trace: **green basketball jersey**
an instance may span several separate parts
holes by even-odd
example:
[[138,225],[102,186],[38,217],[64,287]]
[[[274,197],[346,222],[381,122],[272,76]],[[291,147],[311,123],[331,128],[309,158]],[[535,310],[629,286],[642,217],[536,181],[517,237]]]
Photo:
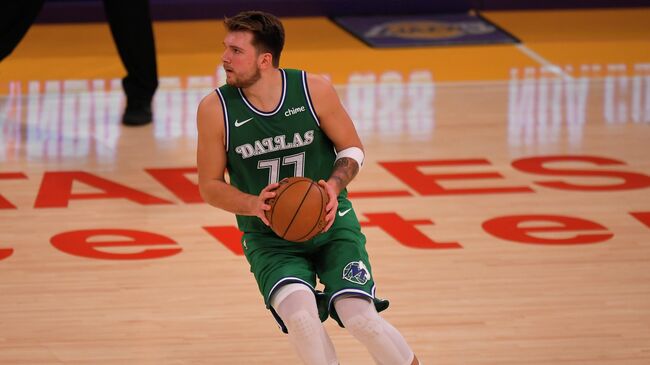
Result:
[[[247,100],[241,89],[227,85],[222,86],[217,89],[224,111],[227,158],[227,169],[231,185],[246,193],[258,195],[263,188],[286,177],[297,176],[304,176],[316,181],[329,178],[335,161],[336,153],[332,142],[321,129],[309,95],[305,71],[280,68],[282,75],[282,97],[275,110],[268,112],[259,111]],[[239,229],[244,232],[272,232],[258,217],[236,215]],[[343,197],[348,194],[344,190]]]

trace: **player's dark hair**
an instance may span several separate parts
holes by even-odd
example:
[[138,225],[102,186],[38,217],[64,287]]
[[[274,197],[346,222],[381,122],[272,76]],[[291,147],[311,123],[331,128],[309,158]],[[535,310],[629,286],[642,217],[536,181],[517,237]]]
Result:
[[259,53],[271,53],[273,66],[278,68],[281,53],[284,45],[284,29],[280,20],[275,15],[260,11],[245,11],[225,20],[225,26],[228,32],[239,31],[250,31],[253,35],[253,45]]

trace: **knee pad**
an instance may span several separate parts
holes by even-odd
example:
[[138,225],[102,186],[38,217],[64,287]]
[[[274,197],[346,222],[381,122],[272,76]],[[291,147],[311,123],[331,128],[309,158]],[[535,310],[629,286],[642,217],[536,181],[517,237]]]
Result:
[[317,310],[315,298],[314,294],[310,288],[302,284],[292,283],[282,287],[271,297],[271,304],[286,326],[289,332],[300,333],[306,336],[311,334],[318,333],[321,325]]
[[338,300],[335,305],[339,317],[344,325],[354,337],[369,339],[381,336],[384,331],[383,321],[376,311],[371,301],[366,298],[354,297],[349,297]]
[[310,288],[302,284],[288,284],[277,291],[272,297],[271,303],[287,328],[289,339],[304,364],[312,365],[329,365],[338,363],[334,348],[319,318],[315,296]]
[[358,315],[351,318],[344,324],[353,336],[357,338],[362,338],[371,339],[382,336],[384,331],[383,322],[379,316],[378,316],[375,311],[374,316],[366,314],[367,315]]
[[335,304],[338,315],[344,325],[356,339],[363,343],[377,363],[381,365],[408,364],[412,363],[414,356],[412,351],[400,333],[380,316],[376,311],[372,302],[366,298],[354,297],[340,298]]
[[299,336],[307,339],[316,338],[320,336],[322,325],[317,315],[313,314],[306,310],[299,310],[288,315],[287,318],[283,319],[291,335]]
[[290,283],[282,286],[273,293],[270,299],[270,305],[277,310],[280,305],[281,301],[282,302],[291,294],[295,292],[301,291],[305,291],[313,294],[311,288],[304,284],[298,283]]

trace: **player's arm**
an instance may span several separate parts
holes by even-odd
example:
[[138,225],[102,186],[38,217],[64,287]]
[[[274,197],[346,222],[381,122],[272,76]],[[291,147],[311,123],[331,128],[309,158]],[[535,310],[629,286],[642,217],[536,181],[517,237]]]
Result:
[[363,159],[363,146],[352,121],[343,107],[337,94],[331,83],[323,77],[307,74],[307,81],[310,94],[316,114],[320,122],[320,126],[323,131],[333,143],[337,152],[337,157],[330,176],[326,182],[322,180],[318,182],[327,190],[330,199],[326,208],[327,214],[326,219],[328,223],[323,231],[327,231],[334,222],[338,205],[337,197],[340,193],[352,180],[357,174]]
[[[352,121],[343,107],[337,94],[331,83],[321,76],[308,74],[307,81],[314,108],[320,122],[320,126],[323,131],[333,142],[338,155],[328,182],[334,187],[337,195],[347,186],[358,173],[363,156],[363,146]],[[355,152],[349,155],[350,150]]]
[[227,158],[224,133],[224,119],[219,96],[214,92],[202,99],[198,107],[197,118],[198,139],[197,146],[197,162],[199,181],[199,187],[202,198],[211,205],[239,215],[258,216],[266,225],[270,224],[263,213],[271,207],[264,201],[276,195],[272,191],[278,184],[273,184],[268,186],[257,196],[245,193],[225,182],[225,174]]

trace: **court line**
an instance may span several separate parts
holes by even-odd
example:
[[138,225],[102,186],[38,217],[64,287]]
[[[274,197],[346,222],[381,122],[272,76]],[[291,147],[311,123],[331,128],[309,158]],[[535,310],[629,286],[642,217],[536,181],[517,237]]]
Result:
[[563,71],[562,68],[551,62],[539,54],[523,44],[518,44],[514,46],[528,56],[539,63],[546,68],[546,70],[557,75],[567,78],[572,78],[572,76]]

